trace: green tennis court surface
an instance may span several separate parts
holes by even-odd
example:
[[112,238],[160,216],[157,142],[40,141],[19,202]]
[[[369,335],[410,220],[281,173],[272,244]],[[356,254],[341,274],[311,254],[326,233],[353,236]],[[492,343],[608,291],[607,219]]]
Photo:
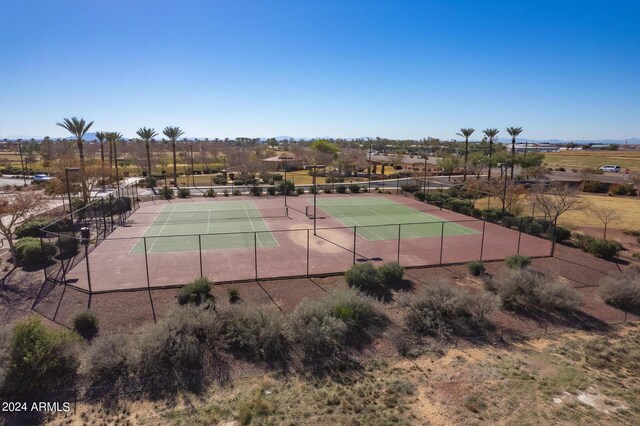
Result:
[[367,240],[389,240],[398,238],[398,224],[402,224],[400,238],[440,237],[444,232],[444,236],[465,235],[478,234],[479,232],[456,223],[450,222],[444,222],[444,231],[441,218],[414,209],[387,199],[374,197],[368,198],[363,197],[356,201],[352,198],[328,198],[317,202],[318,210],[336,219],[342,224],[350,227],[357,226],[357,234]]
[[[145,233],[147,253],[160,253],[184,251],[210,250],[232,248],[253,248],[255,243],[258,247],[271,247],[279,245],[271,232],[259,232],[254,236],[254,231],[269,231],[269,226],[264,222],[264,217],[286,217],[285,209],[268,209],[258,210],[252,201],[230,201],[228,202],[216,202],[185,204],[169,204],[159,213],[135,213],[131,221],[132,226],[149,226]],[[144,254],[144,241],[142,237],[131,250],[130,254]],[[202,235],[198,238],[198,234],[217,234],[215,235]]]

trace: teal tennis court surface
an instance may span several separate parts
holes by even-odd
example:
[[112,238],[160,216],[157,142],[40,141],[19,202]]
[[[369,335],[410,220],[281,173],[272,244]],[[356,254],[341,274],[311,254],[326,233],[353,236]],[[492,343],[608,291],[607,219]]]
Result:
[[[358,234],[368,241],[398,239],[398,224],[402,225],[400,229],[400,238],[413,238],[464,235],[476,235],[477,231],[456,223],[443,221],[443,219],[382,197],[365,197],[355,200],[351,198],[328,198],[317,201],[317,217],[331,216],[345,226],[350,227],[356,226]],[[307,216],[313,216],[313,205],[306,207]]]
[[[286,208],[268,208],[259,210],[253,201],[227,201],[223,202],[202,202],[186,204],[167,204],[160,213],[137,213],[131,221],[131,226],[149,226],[143,235],[146,239],[146,253],[162,253],[180,251],[213,250],[231,248],[253,248],[255,243],[258,247],[271,247],[279,245],[271,232],[261,232],[270,230],[264,219],[277,217],[286,218]],[[131,254],[144,254],[145,241],[141,238],[131,251]]]

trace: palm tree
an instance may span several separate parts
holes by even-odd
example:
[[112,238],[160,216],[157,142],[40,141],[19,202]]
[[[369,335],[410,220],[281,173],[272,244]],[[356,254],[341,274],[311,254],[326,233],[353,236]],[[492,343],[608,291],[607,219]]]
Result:
[[175,126],[168,126],[164,128],[163,133],[167,138],[169,138],[172,144],[173,162],[173,172],[174,184],[178,187],[177,172],[176,149],[176,140],[185,133],[179,127]]
[[147,161],[147,178],[151,178],[151,163],[150,146],[150,142],[154,137],[158,135],[153,128],[141,127],[136,133],[140,138],[144,140],[145,144]]
[[86,123],[84,119],[79,119],[75,117],[70,118],[72,119],[64,118],[62,122],[56,124],[59,126],[67,130],[75,137],[79,153],[80,165],[80,177],[84,204],[89,203],[89,193],[87,184],[85,178],[85,163],[83,145],[83,138],[93,124],[93,122]]
[[474,133],[475,129],[471,128],[461,128],[459,133],[456,134],[465,138],[465,143],[464,166],[464,170],[463,181],[467,182],[466,181],[467,173],[468,151],[468,144],[470,136]]
[[122,134],[118,132],[106,132],[105,135],[110,147],[110,163],[111,161],[111,152],[113,152],[113,161],[115,161],[116,169],[116,183],[119,179],[118,171],[117,154],[117,143],[122,140]]
[[483,130],[483,132],[489,139],[489,159],[488,176],[488,180],[492,179],[491,178],[491,169],[492,165],[491,163],[493,147],[493,141],[496,136],[499,132],[499,130],[494,128],[489,128],[491,129],[487,129]]
[[96,137],[100,143],[101,168],[102,183],[103,191],[104,193],[105,187],[105,178],[104,167],[105,163],[104,152],[104,143],[106,138],[106,134],[102,131],[98,131],[94,133]]
[[512,138],[512,142],[511,163],[511,179],[513,180],[514,175],[515,155],[515,148],[516,138],[521,132],[522,134],[523,128],[521,127],[508,127],[506,130]]

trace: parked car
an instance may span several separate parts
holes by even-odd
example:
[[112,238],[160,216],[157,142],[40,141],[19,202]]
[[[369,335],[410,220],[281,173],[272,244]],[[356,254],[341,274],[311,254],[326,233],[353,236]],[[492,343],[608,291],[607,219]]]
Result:
[[621,167],[618,165],[605,165],[599,168],[599,169],[606,172],[615,172],[617,173],[621,171]]
[[32,181],[35,183],[47,182],[53,179],[54,178],[45,174],[36,174],[32,177]]

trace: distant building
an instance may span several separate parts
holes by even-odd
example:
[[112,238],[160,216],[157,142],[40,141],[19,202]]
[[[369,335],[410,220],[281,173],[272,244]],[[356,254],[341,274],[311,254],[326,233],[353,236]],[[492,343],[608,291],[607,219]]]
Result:
[[[557,152],[561,149],[559,145],[532,143],[527,144],[521,143],[516,143],[515,148],[516,152],[525,152],[525,148],[527,152]],[[509,150],[509,147],[506,149]]]

